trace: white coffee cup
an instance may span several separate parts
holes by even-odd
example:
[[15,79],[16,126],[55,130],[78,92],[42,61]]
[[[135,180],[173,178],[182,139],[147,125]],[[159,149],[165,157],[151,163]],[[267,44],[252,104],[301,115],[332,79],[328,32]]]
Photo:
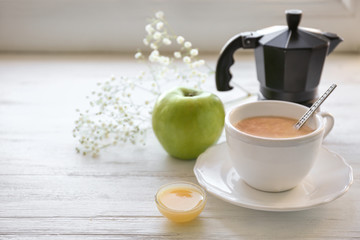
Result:
[[234,126],[237,122],[245,118],[261,116],[277,116],[298,119],[309,109],[302,105],[290,102],[266,100],[242,104],[235,107],[226,114],[225,121],[225,125],[226,139],[233,166],[243,181],[254,188],[264,191],[275,192],[279,192],[291,189],[298,185],[306,176],[313,166],[317,158],[323,139],[331,130],[334,124],[334,118],[328,113],[322,112],[314,113],[306,123],[314,131],[306,135],[290,138],[267,138],[258,136],[250,135],[239,130]]

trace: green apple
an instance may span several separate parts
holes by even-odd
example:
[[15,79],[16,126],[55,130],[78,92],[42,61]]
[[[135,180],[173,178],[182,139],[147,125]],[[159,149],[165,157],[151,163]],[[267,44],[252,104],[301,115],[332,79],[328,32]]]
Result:
[[207,92],[193,89],[178,87],[160,95],[156,102],[152,115],[152,126],[155,134],[161,144],[168,154],[176,158],[183,159],[195,159],[210,146],[216,143],[222,132],[224,124],[225,113],[223,105],[220,99],[214,94]]

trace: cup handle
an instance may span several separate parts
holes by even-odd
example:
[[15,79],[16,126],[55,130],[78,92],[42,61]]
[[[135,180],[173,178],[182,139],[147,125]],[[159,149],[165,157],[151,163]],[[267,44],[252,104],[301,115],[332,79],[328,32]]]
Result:
[[321,117],[325,119],[325,129],[323,138],[327,138],[326,137],[330,132],[332,129],[334,125],[334,118],[330,113],[324,112],[320,112],[319,114]]

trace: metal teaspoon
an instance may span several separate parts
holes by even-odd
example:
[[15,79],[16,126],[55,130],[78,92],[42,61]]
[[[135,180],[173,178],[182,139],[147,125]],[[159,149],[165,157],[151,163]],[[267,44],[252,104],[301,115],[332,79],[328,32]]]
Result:
[[298,121],[294,126],[297,130],[300,129],[309,118],[319,107],[332,92],[337,86],[336,84],[332,84],[324,94],[312,105],[309,109]]

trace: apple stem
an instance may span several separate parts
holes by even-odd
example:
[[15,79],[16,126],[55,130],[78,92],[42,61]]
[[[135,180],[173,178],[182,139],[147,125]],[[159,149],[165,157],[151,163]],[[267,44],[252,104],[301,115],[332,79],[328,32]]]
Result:
[[185,88],[181,88],[182,95],[186,97],[193,97],[198,95],[198,92],[192,89]]

